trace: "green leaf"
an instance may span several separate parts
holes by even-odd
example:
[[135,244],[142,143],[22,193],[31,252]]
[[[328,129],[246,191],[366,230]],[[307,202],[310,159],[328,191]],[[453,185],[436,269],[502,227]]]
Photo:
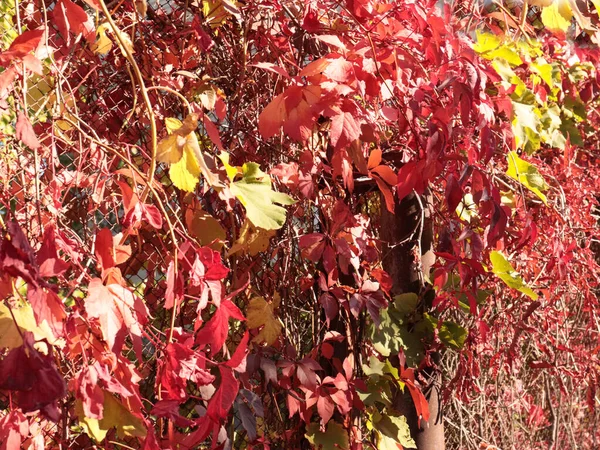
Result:
[[413,293],[404,293],[394,297],[394,306],[400,313],[407,314],[414,312],[417,306],[419,298],[417,294]]
[[377,437],[377,450],[398,450],[398,443],[404,448],[417,448],[416,444],[412,438],[408,424],[404,416],[381,415],[376,411],[370,418],[372,423],[372,427]]
[[290,205],[295,203],[294,199],[283,193],[277,192],[272,190],[271,181],[268,175],[261,171],[258,164],[251,162],[242,165],[242,179],[236,182],[231,183],[230,188],[231,192],[239,199],[246,209],[248,219],[257,227],[267,230],[280,229],[283,225],[286,218],[286,210],[282,207],[277,205]]
[[508,162],[508,168],[506,174],[510,177],[519,182],[528,189],[535,194],[547,205],[547,197],[541,192],[547,190],[549,187],[535,166],[523,160],[514,152],[510,152],[507,156]]
[[527,286],[520,275],[512,266],[502,253],[493,250],[490,254],[490,260],[492,264],[492,272],[496,275],[508,286],[519,291],[528,296],[533,300],[537,300],[538,296],[531,288]]
[[438,331],[438,334],[441,341],[446,345],[459,351],[463,346],[468,333],[466,329],[458,324],[450,321],[444,321]]
[[325,432],[320,431],[319,425],[315,423],[310,424],[307,428],[305,436],[307,440],[311,443],[314,449],[329,450],[349,450],[349,445],[348,434],[340,424],[330,421]]
[[99,420],[85,417],[82,404],[80,400],[76,400],[76,411],[80,424],[87,434],[91,437],[98,443],[102,442],[111,428],[115,427],[120,438],[131,437],[145,437],[147,433],[143,420],[135,416],[120,402],[110,393],[104,391],[104,399],[103,418]]

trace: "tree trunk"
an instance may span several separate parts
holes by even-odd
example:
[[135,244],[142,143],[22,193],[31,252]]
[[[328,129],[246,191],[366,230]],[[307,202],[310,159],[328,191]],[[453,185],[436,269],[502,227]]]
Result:
[[[412,292],[422,295],[424,287],[424,271],[428,272],[432,263],[433,233],[433,222],[431,218],[431,195],[427,194],[422,198],[413,193],[397,203],[393,215],[382,205],[381,224],[381,239],[388,244],[384,251],[383,266],[393,280],[392,294]],[[429,404],[430,418],[428,423],[423,423],[419,426],[416,411],[408,390],[400,400],[399,411],[405,415],[416,443],[418,450],[445,450],[444,428],[440,395],[441,376],[438,371],[428,370],[421,373],[430,382],[425,394]],[[433,355],[434,360],[439,359],[439,355]]]

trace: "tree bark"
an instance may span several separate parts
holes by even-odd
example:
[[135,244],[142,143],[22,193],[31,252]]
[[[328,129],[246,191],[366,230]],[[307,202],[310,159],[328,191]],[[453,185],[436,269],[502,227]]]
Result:
[[[384,248],[383,266],[393,280],[392,294],[412,292],[422,294],[425,287],[424,280],[424,268],[427,272],[430,268],[433,245],[433,226],[430,193],[421,197],[413,193],[396,204],[394,215],[384,207],[385,203],[382,198],[381,229],[380,238],[387,243]],[[445,450],[444,428],[440,395],[441,376],[438,371],[426,370],[421,373],[430,382],[425,394],[429,404],[430,418],[428,423],[419,424],[415,407],[408,392],[400,398],[399,411],[405,415],[418,450]],[[439,359],[439,355],[433,355],[434,360]]]

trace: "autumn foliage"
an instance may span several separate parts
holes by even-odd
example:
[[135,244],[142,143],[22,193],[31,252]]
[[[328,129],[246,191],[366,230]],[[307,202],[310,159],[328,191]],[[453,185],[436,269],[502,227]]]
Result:
[[[0,1],[0,449],[89,448],[196,449],[413,449],[421,428],[444,422],[446,448],[596,448],[600,439],[598,430],[600,231],[598,227],[600,97],[598,3],[586,7],[566,0],[480,7],[468,2],[215,0],[166,2],[85,0]],[[430,414],[431,390],[439,390],[441,414]],[[389,219],[410,228],[405,235],[390,236]],[[412,284],[402,283],[397,268],[412,276]]]

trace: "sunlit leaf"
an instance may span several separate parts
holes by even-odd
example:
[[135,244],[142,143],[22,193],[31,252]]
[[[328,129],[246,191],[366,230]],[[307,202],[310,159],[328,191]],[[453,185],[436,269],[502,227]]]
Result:
[[559,1],[555,0],[551,5],[543,8],[541,15],[542,22],[546,28],[554,33],[565,33],[571,24],[569,15],[570,11],[570,8],[567,9],[559,6]]
[[377,437],[377,450],[398,450],[398,443],[404,448],[417,448],[416,444],[411,436],[410,430],[405,416],[399,416],[385,415],[375,412],[370,418],[370,424]]
[[238,199],[246,209],[248,219],[257,227],[267,230],[280,229],[283,225],[286,218],[286,210],[282,207],[277,205],[290,205],[295,202],[292,198],[285,194],[273,190],[269,176],[260,170],[258,164],[252,162],[242,165],[242,179],[238,181],[231,183],[230,190]]
[[490,254],[490,260],[492,264],[492,272],[496,275],[510,287],[519,291],[528,296],[533,300],[537,300],[538,296],[524,281],[521,276],[512,266],[503,254],[497,251],[492,251]]
[[80,400],[76,400],[76,411],[79,418],[79,423],[88,435],[98,443],[102,442],[110,429],[116,428],[117,434],[120,438],[133,437],[145,437],[147,432],[146,428],[142,419],[133,415],[127,408],[110,393],[104,391],[104,397],[103,418],[99,420],[85,417],[83,410],[83,406]]
[[506,174],[520,183],[536,195],[547,205],[547,201],[546,196],[541,192],[548,190],[549,186],[548,186],[536,167],[520,158],[515,152],[509,152],[507,157],[508,167]]

